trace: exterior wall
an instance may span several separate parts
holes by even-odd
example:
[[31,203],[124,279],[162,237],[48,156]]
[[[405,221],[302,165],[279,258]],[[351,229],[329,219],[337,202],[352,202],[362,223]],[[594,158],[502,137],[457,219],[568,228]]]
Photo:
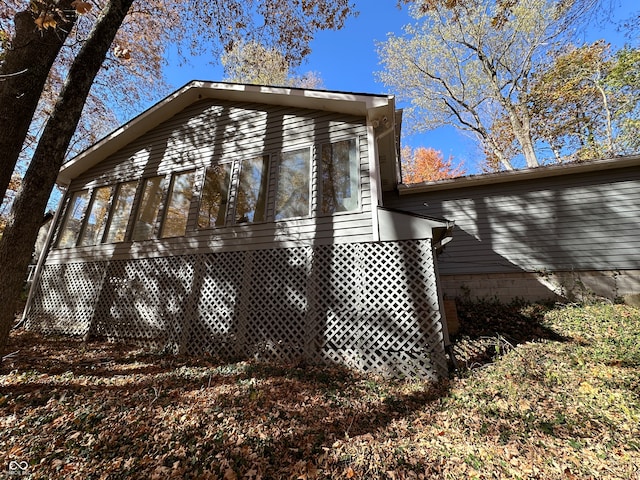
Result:
[[93,335],[196,355],[207,353],[219,358],[255,357],[286,362],[305,361],[328,364],[342,364],[362,371],[399,376],[437,378],[446,375],[447,368],[431,239],[396,242],[378,242],[195,254],[182,256],[47,265],[37,286],[27,320],[27,327],[50,334]]
[[[66,193],[67,211],[75,193],[88,190],[91,195],[97,188],[138,181],[125,241],[87,246],[53,246],[31,293],[25,315],[27,328],[51,334],[93,335],[117,341],[128,341],[193,355],[206,353],[221,358],[255,357],[290,362],[338,363],[363,371],[399,376],[438,378],[448,373],[445,351],[446,327],[442,326],[430,223],[421,232],[420,240],[399,238],[379,242],[377,224],[378,206],[371,191],[377,166],[375,131],[364,117],[259,104],[207,100],[195,103],[73,180]],[[240,178],[239,160],[270,155],[266,220],[198,230],[199,203],[207,167],[232,160],[231,178]],[[196,170],[193,196],[188,209],[185,235],[160,239],[162,208],[156,216],[155,239],[129,242],[145,179],[191,171]],[[321,145],[354,139],[356,164],[350,147],[349,173],[358,172],[358,209],[321,215]],[[311,149],[310,215],[276,221],[275,204],[280,153],[305,148]],[[114,190],[108,203],[101,189],[100,212],[115,208]],[[86,223],[87,214],[74,216],[74,229]],[[61,237],[66,213],[61,214],[55,237]],[[166,184],[161,205],[166,205],[170,190]]]
[[[191,254],[215,251],[258,249],[316,244],[343,243],[372,240],[372,221],[367,132],[365,119],[346,115],[265,105],[202,101],[186,109],[74,180],[68,189],[68,197],[75,191],[197,168],[196,180],[186,235],[181,237],[70,248],[52,248],[46,263],[54,263]],[[272,161],[269,180],[269,199],[273,200],[276,188],[277,156],[280,152],[355,138],[360,164],[360,189],[359,208],[353,211],[321,216],[315,213],[309,217],[275,222],[273,209],[268,211],[268,222],[235,225],[205,230],[196,229],[200,192],[206,167],[221,161],[229,161],[263,155],[271,155]],[[311,205],[314,212],[318,201],[317,182],[313,181],[317,171],[318,153],[312,154],[312,186]]]
[[518,297],[527,299],[570,298],[581,292],[611,298],[640,292],[637,275],[640,268],[640,168],[635,165],[590,172],[574,172],[556,176],[503,182],[495,181],[488,185],[445,188],[404,195],[386,195],[385,205],[418,213],[456,221],[453,238],[439,257],[438,263],[444,291],[447,296],[495,297],[506,300]]

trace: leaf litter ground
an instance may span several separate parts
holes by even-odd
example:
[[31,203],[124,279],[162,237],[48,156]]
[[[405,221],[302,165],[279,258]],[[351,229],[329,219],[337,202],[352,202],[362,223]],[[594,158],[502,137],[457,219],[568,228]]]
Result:
[[230,363],[162,355],[135,347],[65,338],[46,338],[21,330],[13,331],[8,351],[13,353],[0,365],[0,478],[15,478],[19,473],[28,478],[118,479],[122,478],[287,479],[353,478],[358,479],[502,478],[541,479],[640,479],[640,309],[608,304],[581,306],[502,305],[483,302],[459,305],[461,330],[453,345],[459,370],[442,382],[391,381],[338,368],[263,364],[250,361]]

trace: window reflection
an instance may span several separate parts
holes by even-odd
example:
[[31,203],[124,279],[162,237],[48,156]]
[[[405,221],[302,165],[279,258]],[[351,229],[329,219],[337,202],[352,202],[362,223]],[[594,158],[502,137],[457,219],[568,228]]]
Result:
[[285,153],[281,155],[279,166],[275,211],[275,219],[278,220],[309,215],[310,185],[310,150],[307,148],[299,150]]
[[321,213],[325,214],[353,210],[358,207],[358,186],[359,180],[358,163],[355,140],[352,139],[323,145],[321,151],[322,185]]
[[231,163],[226,163],[207,168],[203,186],[198,218],[198,228],[211,228],[217,226],[223,226],[225,223],[231,173]]
[[80,245],[94,245],[101,243],[106,225],[110,199],[112,190],[111,186],[97,188],[94,192],[90,210],[88,214]]
[[132,240],[136,241],[149,239],[153,238],[155,225],[157,218],[160,205],[162,198],[164,182],[164,177],[160,176],[146,179],[144,184],[142,200],[138,209],[136,220],[132,234]]
[[236,212],[235,223],[258,222],[266,220],[266,204],[268,185],[268,178],[269,156],[259,156],[242,161],[240,177],[236,201]]
[[89,190],[83,190],[74,193],[68,205],[68,209],[58,242],[58,246],[63,247],[68,247],[75,246],[80,232],[82,220],[89,201]]
[[136,191],[137,181],[124,183],[119,185],[116,195],[115,203],[107,234],[106,243],[122,242],[125,240],[126,231],[134,200]]
[[164,221],[162,226],[161,237],[170,237],[181,236],[185,234],[189,211],[193,192],[194,172],[193,171],[173,175],[171,189],[168,199]]

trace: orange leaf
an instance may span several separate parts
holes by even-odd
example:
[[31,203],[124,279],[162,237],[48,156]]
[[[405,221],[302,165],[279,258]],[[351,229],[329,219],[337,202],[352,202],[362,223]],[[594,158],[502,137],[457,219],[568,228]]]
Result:
[[92,7],[93,6],[89,3],[84,1],[78,0],[74,0],[71,4],[71,6],[75,9],[78,14],[84,14],[90,11]]

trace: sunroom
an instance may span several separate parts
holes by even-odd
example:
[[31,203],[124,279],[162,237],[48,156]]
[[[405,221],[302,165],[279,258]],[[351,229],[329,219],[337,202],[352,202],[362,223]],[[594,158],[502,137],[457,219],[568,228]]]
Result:
[[57,181],[67,189],[50,233],[49,244],[40,260],[25,314],[28,327],[45,332],[104,337],[116,341],[135,342],[186,354],[343,364],[361,370],[397,375],[437,377],[446,374],[446,326],[442,322],[434,254],[451,237],[451,223],[388,209],[382,204],[383,192],[397,186],[400,118],[391,96],[193,81],[75,158],[62,168]]

